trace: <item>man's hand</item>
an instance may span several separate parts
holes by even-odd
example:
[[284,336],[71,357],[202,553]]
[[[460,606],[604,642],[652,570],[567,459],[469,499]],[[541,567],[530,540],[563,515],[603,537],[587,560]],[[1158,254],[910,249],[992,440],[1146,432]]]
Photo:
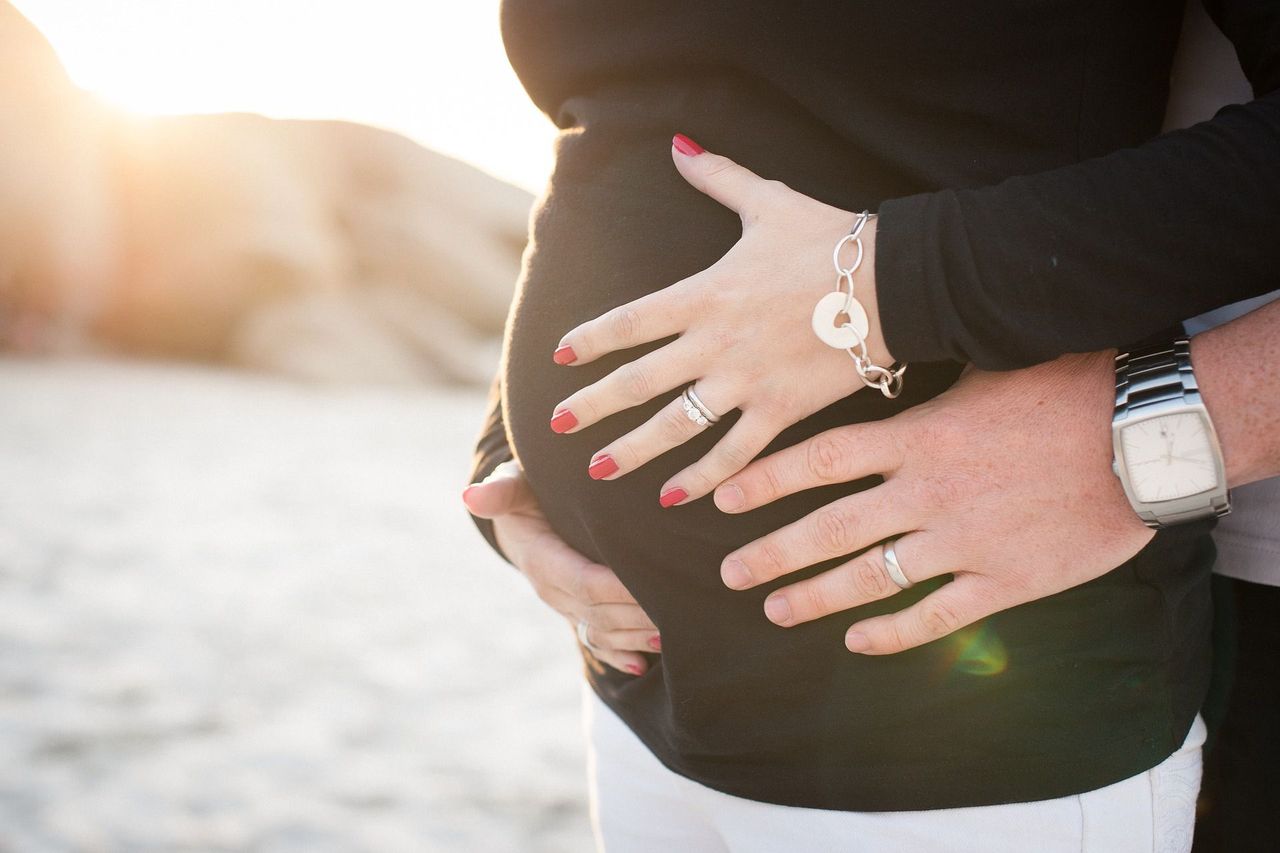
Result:
[[586,635],[594,649],[589,649],[599,661],[637,676],[647,671],[647,660],[639,652],[661,651],[657,628],[611,570],[588,559],[571,548],[552,531],[527,484],[522,469],[513,461],[498,466],[483,482],[470,485],[463,493],[463,501],[474,515],[492,519],[499,547],[530,581],[539,597],[568,620],[575,630],[580,622],[587,623]]
[[721,575],[729,587],[744,590],[830,558],[857,554],[838,567],[773,592],[765,601],[766,616],[779,625],[791,626],[890,596],[901,590],[886,572],[882,540],[900,536],[894,549],[903,572],[913,583],[951,572],[953,579],[905,610],[860,621],[845,634],[850,651],[877,654],[897,652],[935,640],[988,615],[1075,586],[1106,573],[1134,556],[1154,535],[1133,512],[1111,467],[1111,418],[1114,383],[1113,352],[1060,358],[1025,370],[991,373],[969,369],[947,393],[890,419],[834,429],[754,462],[715,491],[715,504],[725,512],[743,512],[804,489],[883,474],[885,483],[843,498],[726,556]]

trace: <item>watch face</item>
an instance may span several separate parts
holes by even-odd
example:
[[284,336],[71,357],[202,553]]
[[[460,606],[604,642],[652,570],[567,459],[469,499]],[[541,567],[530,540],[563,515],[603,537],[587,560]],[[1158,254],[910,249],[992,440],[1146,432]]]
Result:
[[1218,484],[1216,460],[1203,418],[1196,411],[1163,415],[1122,428],[1121,437],[1125,465],[1134,495],[1144,503],[1169,501],[1210,490]]

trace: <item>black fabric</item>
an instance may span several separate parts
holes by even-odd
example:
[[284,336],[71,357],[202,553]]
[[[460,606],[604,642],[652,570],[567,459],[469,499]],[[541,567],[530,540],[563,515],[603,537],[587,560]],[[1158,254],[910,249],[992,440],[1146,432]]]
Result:
[[1280,588],[1215,576],[1213,585],[1216,604],[1214,695],[1221,700],[1207,707],[1205,715],[1211,729],[1205,752],[1204,780],[1200,798],[1194,850],[1198,853],[1268,853],[1276,849],[1280,828],[1280,681]]
[[[531,241],[509,325],[501,375],[504,407],[490,422],[491,453],[504,429],[554,530],[579,552],[614,569],[660,628],[665,649],[643,677],[588,671],[593,687],[669,768],[716,789],[773,803],[852,810],[924,809],[1044,799],[1096,788],[1148,769],[1180,746],[1205,695],[1208,672],[1210,542],[1207,523],[1161,532],[1137,557],[1091,583],[997,615],[954,637],[892,657],[864,657],[843,650],[843,632],[857,618],[906,606],[937,586],[928,582],[886,601],[791,629],[775,628],[761,613],[768,591],[834,565],[826,563],[751,592],[730,592],[718,579],[724,554],[874,480],[814,490],[738,516],[725,516],[707,499],[664,511],[656,501],[663,480],[704,454],[737,415],[616,482],[593,482],[585,471],[592,453],[657,412],[677,391],[571,435],[555,435],[547,424],[556,402],[663,341],[576,367],[556,366],[550,356],[563,333],[587,319],[709,267],[739,238],[737,216],[686,185],[670,165],[669,140],[676,131],[815,198],[852,210],[880,209],[887,323],[894,352],[913,358],[904,395],[894,402],[866,391],[844,399],[783,432],[765,454],[837,425],[885,417],[943,392],[960,373],[961,356],[999,367],[1066,350],[1124,345],[1197,310],[1205,301],[1177,282],[1161,289],[1170,261],[1145,248],[1132,257],[1110,250],[1084,264],[1096,276],[1066,317],[1035,281],[1020,287],[1015,262],[1002,263],[998,295],[990,314],[947,313],[972,284],[973,258],[938,251],[956,220],[913,214],[943,206],[951,189],[997,185],[1015,175],[1056,173],[1087,158],[1146,142],[1159,131],[1181,0],[1083,4],[1066,0],[969,4],[896,0],[856,3],[601,2],[597,0],[505,0],[501,19],[509,57],[533,99],[560,127],[554,174],[531,219]],[[1085,217],[1052,225],[1074,270],[1117,224],[1110,217]],[[1202,221],[1173,216],[1159,194],[1121,224],[1147,235],[1155,223],[1183,232],[1182,252],[1194,250]],[[1259,209],[1267,151],[1232,148],[1221,155],[1258,185],[1240,199],[1237,221]],[[1280,244],[1251,244],[1258,227],[1214,228],[1211,251],[1253,257]],[[1020,247],[1020,232],[973,232],[973,242],[1023,257],[1026,280],[1043,246]],[[935,298],[938,285],[900,277],[939,264],[948,299]],[[1252,282],[1201,282],[1219,305]],[[1144,191],[1157,192],[1178,172],[1171,161],[1155,180],[1135,164]],[[1134,268],[1150,276],[1144,299],[1108,298],[1134,284]],[[1078,325],[1082,314],[1108,314],[1091,331]],[[1068,199],[1088,198],[1089,188],[1067,181]],[[1275,45],[1254,23],[1250,44]],[[1187,172],[1203,167],[1207,155],[1187,160]],[[1108,174],[1124,178],[1124,154]],[[1048,188],[1027,191],[1048,205]],[[477,471],[493,462],[481,451]]]
[[[501,397],[502,377],[500,372],[491,384],[484,417],[475,445],[469,482],[477,482],[488,476],[499,465],[514,458],[505,429]],[[471,518],[492,549],[510,564],[510,559],[500,547],[496,538],[492,520],[472,515]]]
[[1029,174],[1018,170],[996,185],[962,184],[883,203],[877,242],[877,293],[887,345],[896,358],[907,361],[955,358],[990,370],[1027,366],[1067,352],[1095,351],[1127,342],[1221,305],[1274,290],[1280,277],[1280,3],[1276,0],[1225,0],[1204,5],[1233,43],[1258,99],[1222,109],[1213,120],[1160,136],[1140,146],[1126,133],[1148,120],[1166,81],[1163,54],[1170,18],[1141,3],[1117,4],[1110,17],[1082,7],[1080,16],[1090,23],[1082,44],[1080,77],[1047,90],[1049,98],[1078,97],[1081,110],[1076,142],[1078,163]]

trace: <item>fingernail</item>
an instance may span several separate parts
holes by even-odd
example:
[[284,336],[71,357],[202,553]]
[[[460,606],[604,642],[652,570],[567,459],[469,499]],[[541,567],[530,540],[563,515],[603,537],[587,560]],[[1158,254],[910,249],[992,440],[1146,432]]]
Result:
[[670,507],[685,499],[688,495],[687,491],[679,487],[666,490],[660,496],[660,505],[664,508]]
[[871,644],[869,639],[866,635],[859,632],[851,632],[846,635],[846,646],[850,652],[859,653],[865,652],[871,648]]
[[637,664],[628,664],[624,667],[635,676],[639,676],[643,674],[641,667]]
[[792,616],[791,609],[785,597],[781,596],[771,596],[765,600],[764,608],[766,616],[774,623],[780,625],[788,624],[791,620]]
[[605,454],[595,459],[589,466],[588,471],[590,477],[597,480],[608,476],[614,473],[618,470],[618,466],[611,456]]
[[567,432],[579,423],[576,417],[569,409],[564,409],[557,412],[550,421],[550,425],[553,431],[560,433]]
[[567,345],[561,345],[553,352],[553,359],[555,363],[563,365],[573,363],[577,358],[576,354],[571,346]]
[[714,497],[715,504],[723,511],[736,511],[745,505],[745,497],[740,487],[733,483],[723,484],[716,491]]
[[471,484],[462,489],[461,496],[462,500],[466,503],[469,495],[472,491],[478,484]]
[[661,651],[662,646],[660,635],[653,635],[648,641],[648,645],[656,651]]
[[733,589],[743,589],[751,584],[752,578],[749,570],[741,561],[734,559],[725,562],[721,569],[722,580],[727,586]]
[[683,134],[677,133],[673,138],[672,143],[676,150],[682,154],[688,156],[696,156],[704,152],[704,148],[690,138]]

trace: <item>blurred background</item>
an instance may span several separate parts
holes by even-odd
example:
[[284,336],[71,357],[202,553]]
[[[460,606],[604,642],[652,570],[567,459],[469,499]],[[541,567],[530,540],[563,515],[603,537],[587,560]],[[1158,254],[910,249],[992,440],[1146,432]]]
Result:
[[549,168],[554,127],[528,103],[501,50],[496,3],[192,0],[0,0],[0,850],[588,850],[578,715],[579,660],[569,631],[475,533],[459,501],[524,241],[527,211]]

